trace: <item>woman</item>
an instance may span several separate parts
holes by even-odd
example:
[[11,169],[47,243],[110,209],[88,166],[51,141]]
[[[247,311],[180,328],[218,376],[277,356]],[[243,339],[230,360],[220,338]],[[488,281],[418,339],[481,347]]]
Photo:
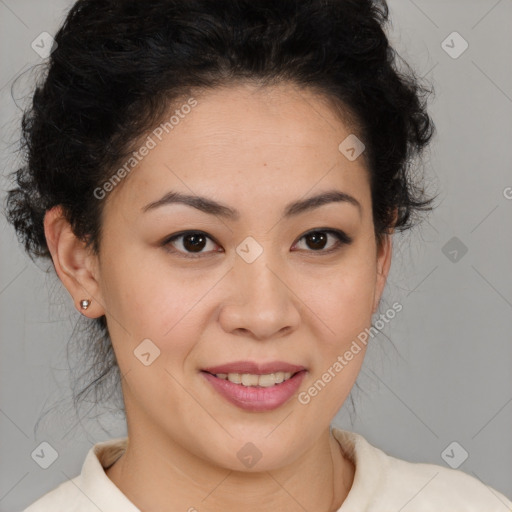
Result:
[[430,464],[415,464],[390,457],[357,434],[329,427],[348,395],[363,364],[367,342],[362,334],[370,327],[384,289],[391,262],[393,231],[409,228],[418,214],[432,205],[412,178],[409,164],[430,142],[434,125],[425,110],[424,90],[411,72],[397,72],[394,55],[383,29],[388,14],[386,3],[365,0],[267,1],[229,0],[79,1],[74,5],[57,36],[47,75],[23,121],[29,165],[17,172],[17,185],[8,196],[8,216],[31,255],[49,258],[77,308],[104,336],[91,339],[91,349],[119,370],[129,436],[96,444],[86,457],[81,474],[38,499],[26,512],[65,510],[85,511],[230,510],[328,511],[467,510],[503,511],[512,508],[510,500],[465,473]]

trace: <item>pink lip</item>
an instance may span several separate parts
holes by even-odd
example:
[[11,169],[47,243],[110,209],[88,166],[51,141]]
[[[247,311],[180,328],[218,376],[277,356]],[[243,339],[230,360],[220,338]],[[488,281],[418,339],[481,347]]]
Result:
[[[210,373],[203,371],[201,373],[210,383],[215,390],[231,403],[247,411],[260,412],[276,409],[288,401],[297,392],[307,371],[303,370],[298,372],[289,379],[281,383],[271,387],[245,386],[233,383],[227,380],[216,377]],[[217,371],[214,373],[239,373],[233,371]],[[258,373],[245,371],[240,373],[249,373],[262,374],[263,372]],[[264,370],[268,373],[274,373],[267,370]]]
[[305,367],[291,364],[284,362],[278,361],[260,364],[255,362],[247,361],[239,361],[213,367],[205,368],[202,371],[214,374],[219,374],[223,373],[227,374],[231,373],[250,374],[261,375],[279,372],[294,373],[305,370]]

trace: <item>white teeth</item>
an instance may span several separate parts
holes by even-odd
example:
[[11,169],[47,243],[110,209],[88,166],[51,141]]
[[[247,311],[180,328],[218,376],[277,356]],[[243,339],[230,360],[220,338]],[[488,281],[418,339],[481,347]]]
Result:
[[278,372],[274,374],[275,376],[275,383],[280,383],[284,381],[285,380],[285,376],[284,372]]
[[237,373],[231,373],[233,374],[225,375],[227,376],[223,378],[229,380],[232,382],[238,384],[242,384],[241,375]]
[[236,373],[224,374],[215,374],[216,377],[229,381],[236,384],[241,384],[245,386],[273,387],[275,384],[279,384],[290,378],[293,374],[290,372],[276,372],[276,373],[260,375],[250,374],[240,374]]
[[[242,374],[241,377],[242,385],[247,386],[257,386],[259,381],[259,377],[257,375],[249,374]],[[229,374],[228,376],[228,381],[229,379]]]
[[269,374],[267,375],[261,375],[258,380],[258,385],[261,387],[270,387],[276,384],[276,375],[274,374]]

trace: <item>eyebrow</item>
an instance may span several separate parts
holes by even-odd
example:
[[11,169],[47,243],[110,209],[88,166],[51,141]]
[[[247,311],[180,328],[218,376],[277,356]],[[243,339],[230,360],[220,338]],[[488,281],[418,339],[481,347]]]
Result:
[[[148,204],[141,209],[145,212],[167,205],[174,204],[184,204],[197,209],[205,213],[236,221],[240,219],[240,212],[214,200],[204,197],[179,193],[180,192],[170,191],[161,198]],[[283,217],[288,218],[293,217],[305,212],[310,211],[324,205],[332,203],[346,203],[354,205],[358,209],[360,217],[362,213],[362,207],[359,201],[349,194],[336,190],[332,190],[301,200],[296,201],[287,205],[284,210]]]

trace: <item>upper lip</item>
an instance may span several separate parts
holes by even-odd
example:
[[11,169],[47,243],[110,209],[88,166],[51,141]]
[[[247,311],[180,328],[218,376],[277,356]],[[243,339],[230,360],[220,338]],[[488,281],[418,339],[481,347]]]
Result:
[[213,374],[227,374],[232,373],[261,375],[279,372],[292,373],[296,373],[300,371],[305,370],[305,366],[296,365],[279,361],[264,363],[258,363],[250,361],[238,361],[216,366],[205,368],[201,370]]

